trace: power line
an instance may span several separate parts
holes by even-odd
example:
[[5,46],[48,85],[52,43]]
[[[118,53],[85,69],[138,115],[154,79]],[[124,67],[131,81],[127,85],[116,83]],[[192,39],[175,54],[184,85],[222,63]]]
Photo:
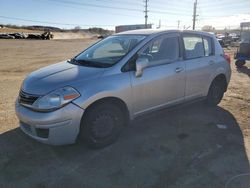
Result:
[[[209,19],[214,19],[228,17],[232,16],[237,17],[239,14],[228,14],[224,15],[212,16],[201,16],[201,18],[199,18],[200,20]],[[245,11],[245,13],[241,12],[240,14],[249,15],[250,15],[250,12],[246,13]]]
[[116,26],[114,25],[102,25],[104,24],[98,25],[99,24],[93,25],[82,24],[74,23],[76,24],[68,23],[55,22],[51,22],[36,20],[26,19],[13,17],[1,16],[0,17],[1,18],[3,18],[11,20],[18,20],[23,21],[36,23],[47,24],[58,25],[77,26]]
[[50,1],[66,4],[73,4],[82,6],[86,6],[98,8],[114,9],[124,10],[131,11],[141,11],[140,9],[130,8],[118,7],[103,5],[98,5],[89,3],[85,3],[73,1],[61,0],[48,0]]
[[238,5],[233,5],[217,6],[199,6],[200,8],[209,11],[207,10],[211,10],[215,11],[213,10],[219,11],[223,10],[224,12],[224,10],[231,11],[236,11],[240,12],[238,11],[245,9],[245,10],[249,10],[248,6],[249,8],[250,4],[249,5],[245,4],[236,4]]
[[[105,2],[115,4],[115,3],[122,4],[128,4],[127,2],[121,1],[115,0],[117,1],[109,0],[94,0],[100,2]],[[129,4],[135,5],[141,5],[141,3],[137,2],[138,3],[134,2],[129,2]]]
[[[128,17],[134,17],[132,18],[138,17],[136,18],[141,18],[141,16],[135,15],[131,15],[118,13],[114,12],[116,13],[112,12],[103,11],[101,12],[96,12],[99,13],[103,13],[111,15],[116,15]],[[76,9],[83,10],[81,7],[74,5],[60,4],[62,3],[56,2],[51,2],[49,3],[54,3],[61,6],[73,9]],[[84,8],[84,11],[88,11],[91,12],[95,11],[94,7],[89,7],[89,9]],[[49,1],[51,0],[47,0]]]
[[231,5],[235,5],[243,3],[243,4],[248,3],[249,3],[249,0],[236,0],[238,1],[232,0],[226,0],[225,2],[223,1],[217,1],[219,0],[215,1],[203,2],[201,1],[199,4],[202,6],[220,6],[220,5],[224,6]]
[[190,16],[190,14],[185,13],[181,13],[166,11],[162,11],[152,10],[150,11],[151,13],[164,14],[174,15],[183,16]]
[[[82,6],[87,6],[96,8],[100,8],[113,9],[113,10],[117,9],[121,10],[120,9],[128,11],[141,11],[140,9],[130,8],[118,7],[102,5],[98,5],[86,3],[77,2],[73,1],[61,0],[63,1],[57,0],[47,0],[49,1],[58,3],[63,4]],[[168,14],[182,16],[189,16],[189,14],[185,13],[180,13],[178,10],[177,12],[171,11],[162,11],[159,9],[151,9],[150,13],[163,14]],[[125,4],[127,3],[123,2],[119,1],[119,3]],[[125,15],[128,16],[132,17],[132,15]],[[173,8],[170,9],[173,10]],[[98,1],[100,0],[95,0]],[[105,0],[107,1],[109,0]],[[110,12],[109,14],[111,14]],[[199,6],[200,8],[200,5]]]
[[[121,10],[137,12],[141,12],[141,9],[124,7],[120,6],[115,6],[107,4],[105,5],[90,3],[86,3],[74,1],[64,0],[46,0],[50,3],[56,3],[61,5],[62,6],[67,6],[71,8],[77,8],[82,10],[82,8],[78,6],[88,7],[94,9],[98,8],[107,9],[117,10],[117,11]],[[77,26],[77,25],[84,26],[116,26],[114,25],[84,25],[80,24],[66,23],[50,22],[37,20],[27,19],[18,18],[12,17],[0,16],[0,18],[25,21],[30,22],[48,24],[58,25],[62,25]],[[188,13],[172,11],[175,6],[172,3],[172,8],[167,9],[167,11],[162,11],[162,8],[156,9],[152,9],[151,6],[151,0],[150,3],[150,15],[153,14],[173,15],[184,16],[191,16]],[[195,0],[193,12],[193,29],[195,29],[197,18],[197,11],[200,11],[200,1],[199,4],[199,9],[197,6],[197,0]],[[147,27],[148,23],[148,4],[149,0],[144,0],[145,10],[144,9],[145,17],[144,15],[145,20],[145,24]],[[228,16],[232,16],[234,15],[210,16],[204,16],[206,15],[200,17],[199,20],[203,20],[208,19],[224,17]],[[117,15],[132,17],[140,17],[139,15],[129,14],[131,15],[125,14],[115,13],[109,12],[107,10],[106,14]],[[112,2],[112,0],[96,0],[94,1],[103,2]],[[121,0],[117,1],[117,3],[129,5],[129,3],[124,2]],[[87,11],[93,11],[91,10],[87,10],[87,8],[83,9]],[[154,1],[154,3],[159,2],[160,4],[160,1]],[[218,3],[224,2],[221,0],[222,1],[217,0],[220,2]],[[166,5],[171,4],[172,1]],[[207,7],[204,5],[203,3],[203,7]],[[103,11],[99,13],[105,13]],[[161,3],[164,5],[163,1]],[[246,14],[250,14],[248,13],[243,13]],[[141,4],[142,6],[142,2],[141,0]],[[136,4],[138,3],[134,3],[132,4]],[[190,6],[190,10],[191,12],[191,8]]]
[[[129,8],[120,7],[112,6],[102,5],[98,5],[87,3],[78,2],[65,0],[49,0],[47,1],[55,2],[63,4],[75,5],[82,6],[86,6],[98,8],[112,9],[114,10],[116,9],[130,11],[134,11],[132,12],[139,11],[137,12],[141,11],[141,9]],[[158,9],[155,9],[149,12],[160,14],[169,14],[174,15],[185,16],[189,15],[189,14],[173,12],[171,11],[162,11]],[[150,0],[146,0],[148,1]]]
[[186,7],[182,6],[167,4],[163,4],[160,6],[152,6],[150,2],[150,5],[151,9],[160,10],[164,9],[176,11],[180,12],[181,11],[188,11],[186,10],[192,7],[190,6],[184,6]]
[[[167,1],[168,5],[179,3],[177,4],[181,3],[179,4],[184,5],[184,3],[186,7],[186,4],[190,4],[190,2],[185,2],[181,1],[175,2],[177,1],[168,1],[168,3]],[[151,1],[153,2],[157,4],[159,4],[161,5],[167,2],[163,0],[164,1],[153,0],[155,1]]]

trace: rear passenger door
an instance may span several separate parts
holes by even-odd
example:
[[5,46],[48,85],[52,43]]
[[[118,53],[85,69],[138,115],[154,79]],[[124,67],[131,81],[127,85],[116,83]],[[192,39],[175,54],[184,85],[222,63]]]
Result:
[[183,34],[182,38],[183,38],[184,55],[186,68],[186,80],[185,99],[188,100],[204,96],[206,95],[206,90],[209,83],[210,78],[215,68],[216,57],[214,55],[214,47],[213,41],[211,37],[199,35],[189,34]]

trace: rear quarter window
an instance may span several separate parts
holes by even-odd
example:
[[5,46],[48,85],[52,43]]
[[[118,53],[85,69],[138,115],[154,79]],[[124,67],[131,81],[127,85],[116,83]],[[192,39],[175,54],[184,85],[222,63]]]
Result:
[[209,56],[213,55],[213,46],[212,39],[209,37],[203,37],[204,48],[205,52],[205,56]]

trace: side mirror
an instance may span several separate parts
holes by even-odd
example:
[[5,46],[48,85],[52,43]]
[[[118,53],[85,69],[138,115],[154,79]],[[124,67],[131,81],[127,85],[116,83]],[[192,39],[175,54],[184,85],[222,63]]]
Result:
[[136,67],[135,76],[137,77],[141,77],[143,73],[143,70],[147,67],[149,66],[149,62],[148,58],[143,57],[139,57],[136,61]]

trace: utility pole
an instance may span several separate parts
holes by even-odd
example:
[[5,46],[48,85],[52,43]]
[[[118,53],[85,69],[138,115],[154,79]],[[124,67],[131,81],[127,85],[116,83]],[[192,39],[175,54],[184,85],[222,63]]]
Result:
[[197,0],[195,0],[194,4],[193,13],[193,30],[195,30],[195,26],[196,22],[197,18],[196,20],[197,14]]
[[178,20],[178,31],[180,27],[180,20]]
[[157,29],[160,29],[161,27],[161,20],[159,20],[159,26],[158,24]]
[[148,4],[149,0],[144,0],[145,6],[145,11],[144,9],[145,17],[145,28],[147,28],[148,24],[147,25],[148,19],[148,12],[149,12],[148,8]]

